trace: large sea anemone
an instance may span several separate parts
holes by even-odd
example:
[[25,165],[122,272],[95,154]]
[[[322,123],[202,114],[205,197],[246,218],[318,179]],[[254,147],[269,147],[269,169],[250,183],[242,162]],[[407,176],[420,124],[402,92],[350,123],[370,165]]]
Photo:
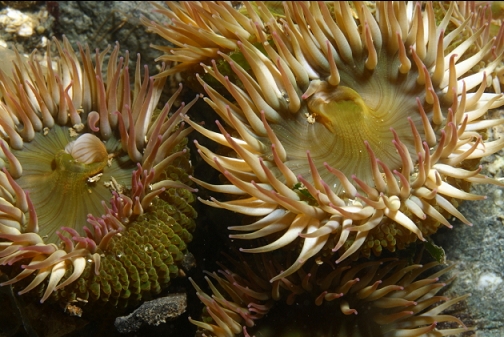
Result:
[[203,135],[228,149],[217,153],[196,142],[198,150],[204,160],[223,175],[227,183],[216,185],[193,178],[200,185],[212,191],[237,196],[232,201],[202,200],[205,204],[257,218],[251,224],[231,226],[233,239],[269,239],[264,246],[241,249],[251,253],[265,253],[288,246],[297,251],[298,257],[290,266],[270,280],[275,281],[297,272],[311,257],[336,255],[336,262],[403,248],[436,232],[440,225],[452,227],[447,218],[455,217],[470,225],[469,221],[457,210],[458,200],[479,200],[486,197],[467,192],[471,183],[503,184],[480,174],[479,159],[504,148],[504,139],[488,140],[484,131],[504,121],[485,119],[487,111],[504,105],[504,97],[497,93],[487,93],[487,87],[498,93],[501,89],[497,76],[502,66],[504,47],[502,26],[496,36],[489,32],[490,8],[461,3],[379,2],[374,5],[361,2],[283,2],[281,7],[270,8],[266,3],[244,3],[237,9],[226,3],[202,3],[184,2],[159,10],[172,20],[167,26],[150,23],[150,27],[176,46],[161,48],[167,53],[162,58],[180,63],[167,72],[203,70],[205,74],[195,76],[208,95],[205,100],[226,124],[217,121],[218,133],[205,128],[185,116],[185,121]]
[[[2,166],[0,177],[0,263],[12,279],[1,284],[21,286],[19,294],[30,292],[41,296],[41,303],[50,298],[68,303],[95,301],[118,303],[138,300],[156,294],[180,273],[179,264],[187,252],[186,243],[191,240],[196,213],[190,204],[193,199],[187,175],[191,170],[186,136],[192,128],[185,128],[180,116],[193,104],[183,105],[176,111],[171,111],[181,90],[176,92],[161,110],[156,110],[165,81],[150,78],[146,67],[142,70],[139,56],[131,78],[129,66],[129,56],[119,57],[119,45],[97,53],[94,63],[88,47],[79,47],[80,60],[66,39],[61,43],[56,40],[48,47],[44,62],[38,61],[39,55],[34,53],[25,63],[19,56],[11,77],[0,71],[0,139]],[[107,56],[108,60],[104,68],[103,61]],[[51,47],[58,51],[55,57]]]

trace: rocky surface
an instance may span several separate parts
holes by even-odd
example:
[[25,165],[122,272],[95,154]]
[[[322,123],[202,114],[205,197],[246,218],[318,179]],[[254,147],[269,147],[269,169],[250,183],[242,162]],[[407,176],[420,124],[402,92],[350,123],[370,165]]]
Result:
[[153,326],[157,326],[170,320],[178,317],[185,312],[187,304],[186,294],[170,294],[167,296],[150,301],[145,302],[138,308],[130,314],[126,316],[116,317],[114,325],[118,331],[123,334],[130,333],[138,331],[141,327],[146,325]]
[[150,47],[151,43],[163,45],[167,43],[155,34],[147,32],[140,20],[142,16],[150,20],[165,20],[162,16],[154,12],[152,3],[140,1],[35,1],[30,7],[17,9],[7,6],[0,8],[0,45],[11,49],[16,48],[20,53],[29,54],[35,49],[44,49],[53,36],[60,38],[65,35],[76,50],[78,42],[82,45],[88,44],[92,51],[98,48],[102,50],[118,41],[121,45],[121,51],[128,50],[132,56],[141,53],[143,64],[148,64],[151,73],[155,73],[156,63],[155,58],[159,56],[160,52]]
[[[448,262],[456,264],[455,273],[457,277],[450,290],[452,295],[472,294],[467,300],[467,306],[465,315],[477,329],[474,336],[483,337],[504,337],[504,191],[502,187],[483,185],[472,185],[472,193],[488,196],[486,200],[478,201],[466,201],[458,208],[474,226],[468,226],[459,222],[454,222],[454,229],[443,229],[435,238],[436,243],[445,249]],[[483,169],[482,173],[504,182],[504,150],[500,152],[482,160]],[[504,136],[504,127],[498,126],[489,131],[489,137],[497,139]],[[504,110],[491,112],[494,117],[504,118]]]

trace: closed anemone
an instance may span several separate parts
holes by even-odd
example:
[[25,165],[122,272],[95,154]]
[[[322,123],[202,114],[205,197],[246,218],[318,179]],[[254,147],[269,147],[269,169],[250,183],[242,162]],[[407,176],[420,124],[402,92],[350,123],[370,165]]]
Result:
[[228,149],[217,153],[200,144],[195,143],[203,159],[228,181],[223,184],[212,184],[196,179],[192,179],[209,190],[236,196],[235,201],[201,200],[206,204],[257,218],[249,224],[231,226],[231,238],[245,240],[264,238],[269,240],[263,247],[243,248],[242,252],[259,253],[273,251],[294,243],[298,258],[272,282],[293,273],[316,254],[334,254],[337,264],[347,259],[401,249],[436,232],[439,226],[452,227],[447,219],[453,217],[471,224],[456,208],[460,200],[480,200],[486,197],[467,192],[471,183],[503,184],[482,174],[479,159],[503,149],[504,139],[490,140],[484,135],[487,128],[503,123],[502,119],[486,119],[487,111],[504,105],[503,95],[486,91],[500,92],[498,76],[503,60],[502,26],[496,37],[489,32],[490,8],[479,9],[479,17],[464,3],[452,2],[448,5],[416,2],[379,2],[369,7],[362,2],[283,2],[280,8],[263,3],[244,2],[241,8],[204,2],[175,5],[164,11],[173,23],[162,28],[150,25],[163,36],[169,35],[174,47],[166,47],[165,59],[179,62],[178,71],[189,69],[199,62],[204,72],[196,77],[208,96],[205,101],[219,114],[218,133],[205,128],[185,116],[184,120],[203,135]]
[[[160,292],[178,272],[178,265],[187,251],[186,243],[190,241],[196,214],[190,205],[193,190],[185,183],[191,183],[186,174],[191,171],[186,136],[192,129],[185,128],[180,116],[195,102],[172,109],[182,87],[171,97],[162,110],[156,110],[165,81],[152,79],[137,57],[136,70],[130,70],[128,53],[119,58],[119,44],[92,57],[88,47],[79,47],[80,60],[65,38],[48,46],[44,61],[37,61],[39,55],[34,53],[25,61],[18,57],[12,74],[1,73],[0,129],[2,156],[2,171],[0,175],[0,263],[11,279],[1,285],[15,284],[20,287],[19,294],[33,292],[40,295],[42,303],[50,297],[64,301],[104,301],[137,300]],[[51,50],[51,46],[58,50],[55,56]],[[105,56],[109,60],[103,65]]]

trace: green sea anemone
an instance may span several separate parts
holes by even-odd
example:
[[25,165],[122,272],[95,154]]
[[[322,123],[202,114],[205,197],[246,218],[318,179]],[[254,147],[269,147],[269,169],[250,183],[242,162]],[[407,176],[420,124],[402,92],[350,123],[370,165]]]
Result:
[[[88,48],[79,46],[80,60],[65,38],[61,44],[56,40],[48,47],[44,63],[37,60],[38,54],[32,54],[26,63],[18,57],[12,77],[0,71],[0,138],[2,171],[0,175],[0,263],[11,279],[1,285],[15,284],[22,287],[18,294],[30,292],[41,295],[41,303],[50,298],[64,302],[109,301],[113,303],[133,301],[159,293],[179,271],[178,266],[187,251],[186,243],[191,241],[196,213],[190,204],[193,199],[187,175],[191,170],[186,135],[192,130],[184,127],[181,117],[195,101],[173,112],[172,108],[182,88],[173,95],[161,111],[156,109],[165,81],[150,78],[146,67],[143,71],[138,56],[132,82],[129,67],[129,54],[119,58],[119,44],[102,52],[97,51],[94,63]],[[50,48],[57,48],[56,62]],[[105,68],[102,60],[109,58]]]
[[440,225],[452,227],[447,218],[455,217],[470,225],[469,221],[456,209],[460,200],[480,200],[486,197],[467,192],[471,183],[502,184],[481,174],[480,159],[504,148],[504,139],[491,141],[485,137],[485,129],[504,123],[504,119],[485,120],[487,111],[504,105],[504,96],[484,91],[494,84],[494,91],[500,91],[497,71],[502,65],[504,45],[490,33],[485,17],[476,20],[463,3],[452,2],[448,5],[436,5],[443,13],[442,18],[436,17],[433,3],[380,2],[369,6],[362,2],[283,2],[280,10],[271,10],[266,3],[243,3],[238,10],[225,3],[184,3],[160,11],[172,20],[168,26],[150,24],[151,28],[171,41],[176,47],[166,47],[164,59],[180,62],[171,72],[192,69],[199,63],[206,74],[196,76],[208,96],[205,100],[226,124],[217,121],[218,133],[205,128],[184,115],[184,120],[204,136],[227,148],[217,153],[197,143],[198,152],[207,163],[222,174],[228,183],[217,185],[192,178],[200,185],[212,191],[236,196],[232,201],[200,200],[206,204],[257,218],[250,224],[230,226],[231,238],[246,240],[268,238],[264,246],[241,249],[250,253],[264,253],[283,248],[294,242],[298,257],[291,266],[270,280],[275,281],[294,273],[313,257],[335,255],[337,264],[350,257],[378,255],[385,249],[393,252],[436,232]]

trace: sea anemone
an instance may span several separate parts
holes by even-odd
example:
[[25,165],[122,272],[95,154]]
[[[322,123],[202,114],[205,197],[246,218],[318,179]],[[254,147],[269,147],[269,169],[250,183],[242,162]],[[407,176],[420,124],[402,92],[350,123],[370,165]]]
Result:
[[[146,67],[143,75],[138,56],[132,84],[129,72],[129,56],[119,57],[119,44],[102,52],[97,51],[94,64],[88,47],[79,47],[81,62],[65,38],[47,47],[46,68],[35,53],[25,63],[19,56],[11,77],[0,71],[0,140],[2,164],[0,175],[0,264],[9,268],[4,269],[12,278],[1,285],[25,285],[19,294],[30,292],[41,295],[41,303],[50,298],[67,302],[78,301],[82,303],[99,300],[103,302],[136,301],[160,292],[172,278],[180,274],[178,266],[187,251],[186,243],[191,240],[196,213],[190,205],[193,198],[187,175],[191,170],[186,136],[192,128],[185,128],[180,117],[195,101],[181,107],[168,117],[182,87],[172,96],[161,111],[156,109],[165,81],[150,78]],[[56,47],[58,60],[54,62],[50,47]],[[103,59],[109,57],[107,66],[103,68]]]
[[[438,266],[437,262],[423,264],[411,264],[406,261],[392,258],[373,261],[362,261],[352,264],[347,260],[336,266],[329,261],[325,263],[308,262],[295,273],[270,283],[267,278],[278,274],[282,268],[282,258],[268,252],[250,264],[243,257],[239,260],[228,258],[233,264],[232,269],[222,265],[218,273],[210,273],[205,277],[213,296],[208,295],[191,279],[198,296],[205,305],[204,321],[189,320],[207,334],[219,337],[233,337],[242,333],[246,336],[253,333],[257,336],[286,336],[288,330],[293,331],[293,325],[298,326],[297,335],[304,331],[310,336],[402,336],[406,337],[423,336],[447,336],[461,333],[469,330],[459,319],[451,315],[443,314],[448,308],[465,299],[467,295],[451,299],[438,295],[453,279],[439,281],[453,267],[446,267],[433,272],[429,270]],[[288,323],[275,321],[275,309],[279,309],[278,301],[285,301],[289,308]],[[298,316],[295,311],[303,312]]]
[[170,40],[176,47],[165,47],[165,59],[180,62],[175,69],[186,70],[200,62],[206,74],[197,78],[209,97],[204,99],[228,125],[216,122],[219,132],[210,131],[184,116],[185,121],[203,135],[229,149],[217,153],[196,142],[198,151],[206,162],[221,173],[228,183],[217,185],[192,178],[200,185],[212,191],[237,196],[232,201],[201,200],[204,204],[259,218],[251,224],[231,226],[230,230],[247,233],[231,234],[230,238],[247,240],[269,238],[264,246],[242,249],[246,253],[265,253],[297,243],[298,259],[270,281],[276,281],[295,272],[311,257],[337,254],[337,264],[349,257],[380,255],[383,249],[393,252],[436,232],[440,225],[452,227],[447,218],[453,216],[470,225],[469,221],[457,210],[458,200],[480,200],[486,197],[467,192],[472,183],[504,184],[480,174],[479,159],[504,148],[504,139],[492,141],[484,136],[487,128],[503,123],[503,119],[485,120],[486,111],[504,105],[503,95],[484,91],[492,84],[500,91],[495,71],[502,65],[504,45],[488,32],[487,15],[478,18],[463,4],[435,5],[444,15],[436,18],[433,3],[380,2],[370,8],[362,2],[283,2],[283,8],[272,10],[264,3],[244,3],[239,11],[226,3],[176,3],[161,11],[171,18],[171,26],[149,25]]

